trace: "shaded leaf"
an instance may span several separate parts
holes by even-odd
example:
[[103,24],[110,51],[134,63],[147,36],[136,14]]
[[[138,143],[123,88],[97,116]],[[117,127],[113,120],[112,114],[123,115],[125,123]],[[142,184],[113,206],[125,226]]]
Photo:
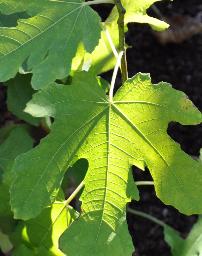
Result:
[[27,151],[31,148],[32,148],[33,142],[32,138],[30,136],[27,131],[25,126],[21,126],[19,125],[12,129],[9,135],[3,142],[0,146],[0,170],[4,172],[8,171],[10,170],[15,159],[18,155]]
[[[93,255],[99,255],[97,256],[109,255],[116,256],[131,255],[134,250],[130,235],[129,234],[126,221],[125,216],[120,219],[118,224],[116,232],[114,232],[110,229],[108,225],[103,224],[103,230],[102,234],[98,240],[97,234],[97,230],[98,223],[92,220],[88,220],[88,218],[82,218],[76,221],[76,225],[72,224],[69,228],[62,236],[60,240],[60,246],[63,251],[68,255],[75,255],[76,251],[78,255],[86,256]],[[85,240],[84,237],[84,229],[85,231]]]
[[5,84],[9,85],[8,86],[7,95],[7,102],[8,110],[18,117],[20,119],[26,121],[26,122],[36,126],[39,125],[40,120],[36,118],[35,118],[28,114],[24,112],[25,106],[26,108],[26,103],[31,99],[34,92],[34,91],[31,87],[30,80],[30,76],[28,75],[19,75]]
[[166,241],[170,246],[172,250],[172,255],[175,256],[198,256],[202,255],[202,217],[199,217],[199,219],[195,225],[193,227],[190,233],[186,239],[181,238],[178,233],[174,230],[170,228],[165,228],[164,231],[165,239]]

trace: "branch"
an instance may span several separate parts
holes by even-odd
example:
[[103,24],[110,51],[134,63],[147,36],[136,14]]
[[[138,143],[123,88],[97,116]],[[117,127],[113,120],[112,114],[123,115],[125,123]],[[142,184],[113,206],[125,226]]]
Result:
[[126,55],[125,42],[124,19],[126,11],[121,2],[121,0],[114,0],[114,2],[117,8],[119,15],[118,21],[117,22],[119,30],[119,52],[122,52],[123,50],[123,56],[121,60],[121,65],[122,83],[124,83],[128,78],[127,63],[126,59]]

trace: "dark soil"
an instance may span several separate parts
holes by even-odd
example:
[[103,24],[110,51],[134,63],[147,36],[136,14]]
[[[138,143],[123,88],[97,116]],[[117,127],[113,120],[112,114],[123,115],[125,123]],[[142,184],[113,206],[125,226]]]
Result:
[[[172,44],[162,45],[159,43],[149,27],[144,25],[133,24],[129,26],[129,31],[127,35],[127,44],[134,47],[127,50],[129,75],[130,77],[139,71],[151,73],[153,82],[165,81],[171,83],[174,88],[184,91],[200,110],[202,110],[202,89],[201,85],[202,79],[202,34],[196,35],[180,44]],[[167,256],[171,255],[170,250],[164,241],[162,228],[148,220],[129,214],[127,218],[130,232],[136,248],[135,256]],[[152,187],[145,186],[139,188],[141,198],[140,202],[132,202],[129,207],[146,212],[156,217],[180,231],[183,237],[186,237],[197,217],[195,216],[188,217],[181,214],[173,208],[163,204],[156,198],[155,193]],[[180,143],[184,151],[193,156],[198,156],[200,148],[202,147],[202,126],[182,126],[178,124],[171,124],[169,128],[169,133],[176,141]],[[156,5],[161,11],[163,15],[168,16],[176,14],[195,16],[202,10],[202,4],[201,0],[176,0],[172,3],[165,1]],[[6,91],[4,87],[0,87],[0,126],[7,121],[12,119],[12,115],[7,112],[5,103],[6,95]],[[134,168],[134,176],[135,180],[152,180],[148,171],[142,172]],[[105,17],[109,10],[106,5],[106,11],[103,15]],[[111,72],[104,76],[110,79]]]

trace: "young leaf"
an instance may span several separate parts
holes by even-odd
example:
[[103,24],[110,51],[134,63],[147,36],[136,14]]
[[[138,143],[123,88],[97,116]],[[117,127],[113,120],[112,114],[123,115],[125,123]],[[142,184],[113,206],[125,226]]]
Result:
[[30,80],[30,76],[28,75],[18,75],[16,78],[11,80],[6,83],[8,85],[7,96],[7,102],[8,110],[18,117],[20,119],[26,121],[26,122],[36,126],[39,125],[40,119],[35,118],[28,114],[24,112],[25,106],[26,108],[26,103],[30,100],[34,92],[34,91],[31,87]]
[[34,73],[32,80],[33,87],[36,89],[43,87],[57,79],[61,79],[68,75],[71,66],[71,62],[76,52],[79,43],[83,41],[86,51],[91,52],[97,44],[100,36],[100,18],[86,3],[80,0],[48,1],[34,0],[20,1],[0,0],[1,11],[4,13],[9,13],[17,11],[26,11],[33,17],[19,20],[17,27],[8,28],[4,27],[0,27],[0,81],[5,81],[15,76],[19,68],[23,65],[23,68]]
[[137,188],[134,183],[135,192],[127,189],[131,184],[130,166],[135,165],[143,170],[146,165],[153,177],[157,195],[162,201],[175,207],[186,214],[198,213],[202,211],[201,199],[202,191],[202,166],[197,162],[180,150],[180,146],[173,141],[167,134],[168,122],[175,121],[184,124],[196,124],[202,122],[202,115],[187,98],[185,94],[174,89],[170,85],[163,83],[152,85],[149,75],[141,73],[130,79],[120,88],[112,100],[105,94],[94,77],[85,72],[77,75],[70,86],[51,86],[36,94],[27,107],[27,111],[37,116],[52,115],[55,119],[51,133],[36,147],[27,153],[22,155],[17,158],[13,169],[17,175],[12,185],[11,192],[11,204],[16,218],[29,219],[40,213],[43,208],[53,202],[61,183],[65,170],[79,158],[86,158],[89,163],[89,168],[84,181],[85,187],[82,196],[83,221],[92,220],[97,224],[95,228],[97,237],[108,236],[102,232],[115,231],[125,211],[125,205],[133,197],[138,200]]
[[[86,53],[84,49],[79,48],[79,50],[77,53],[77,58],[73,59],[72,70],[82,70],[87,62],[91,69],[90,70],[96,74],[99,74],[107,71],[113,68],[116,62],[116,58],[113,53],[109,41],[109,34],[112,41],[117,50],[118,49],[119,39],[119,34],[117,22],[118,16],[117,8],[115,6],[109,16],[103,24],[103,29],[101,33],[101,37],[98,44],[95,49],[92,53]],[[133,22],[150,24],[154,29],[158,30],[162,30],[167,29],[169,25],[162,21],[152,17],[146,14],[147,9],[153,4],[158,1],[156,0],[139,1],[137,0],[131,1],[127,0],[123,0],[122,2],[126,10],[125,21],[125,31],[127,31],[127,24]],[[80,66],[77,64],[81,64]]]
[[197,222],[193,227],[190,233],[186,239],[182,239],[176,231],[170,228],[166,227],[164,229],[165,239],[166,241],[170,246],[172,250],[172,256],[197,256],[201,255],[202,249],[202,217],[199,217],[199,219]]
[[[131,23],[132,22],[141,23],[145,23],[151,25],[154,29],[159,30],[164,30],[170,26],[165,22],[152,17],[147,14],[146,12],[149,7],[156,2],[160,1],[162,0],[143,0],[145,1],[139,0],[133,0],[135,1],[127,0],[122,0],[121,2],[126,10],[125,19],[125,24]],[[110,20],[108,21],[112,20],[113,21],[118,19],[118,12],[116,6],[112,11]]]

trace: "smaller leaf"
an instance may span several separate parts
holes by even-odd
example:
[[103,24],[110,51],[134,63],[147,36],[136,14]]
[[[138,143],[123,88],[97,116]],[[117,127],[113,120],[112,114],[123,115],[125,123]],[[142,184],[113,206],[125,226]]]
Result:
[[[19,154],[23,153],[32,148],[33,144],[33,141],[28,132],[25,126],[9,126],[5,128],[0,130],[1,143],[0,146],[0,172],[1,176],[0,183],[0,219],[1,217],[0,224],[1,228],[7,229],[13,224],[12,215],[9,202],[10,200],[9,189],[9,185],[11,178],[11,168],[15,159]],[[6,226],[3,220],[7,219],[6,220]]]
[[10,170],[11,167],[15,158],[22,153],[23,153],[29,150],[33,145],[33,140],[28,133],[25,126],[16,126],[16,128],[12,129],[8,137],[0,146],[0,170],[5,171],[3,172]]
[[[141,23],[145,23],[151,25],[153,29],[158,30],[164,30],[170,26],[165,22],[158,19],[152,17],[147,14],[146,12],[149,7],[156,2],[160,1],[162,0],[143,0],[145,1],[139,0],[130,1],[132,0],[122,0],[122,3],[125,9],[126,9],[125,20],[125,24],[132,23],[130,22]],[[111,15],[110,16],[112,21],[117,20],[118,18],[118,12],[116,6],[112,11]]]
[[200,256],[202,252],[202,217],[200,216],[198,221],[193,227],[190,233],[186,239],[182,239],[179,235],[174,229],[166,227],[164,229],[164,233],[166,242],[169,244],[172,250],[172,256]]
[[22,222],[18,225],[16,232],[12,235],[12,240],[16,247],[16,252],[26,249],[21,247],[22,243],[29,248],[34,252],[39,252],[33,255],[53,255],[62,256],[63,254],[58,248],[58,240],[60,236],[66,229],[71,222],[72,221],[72,217],[64,202],[56,201],[52,206],[45,209],[43,211],[37,218],[28,221]]
[[40,119],[35,118],[30,115],[29,114],[24,112],[25,106],[26,108],[26,103],[31,99],[34,92],[34,91],[31,87],[31,79],[30,75],[17,75],[17,77],[13,79],[6,83],[8,85],[7,100],[8,110],[18,117],[20,119],[26,121],[26,122],[36,126],[39,125]]

